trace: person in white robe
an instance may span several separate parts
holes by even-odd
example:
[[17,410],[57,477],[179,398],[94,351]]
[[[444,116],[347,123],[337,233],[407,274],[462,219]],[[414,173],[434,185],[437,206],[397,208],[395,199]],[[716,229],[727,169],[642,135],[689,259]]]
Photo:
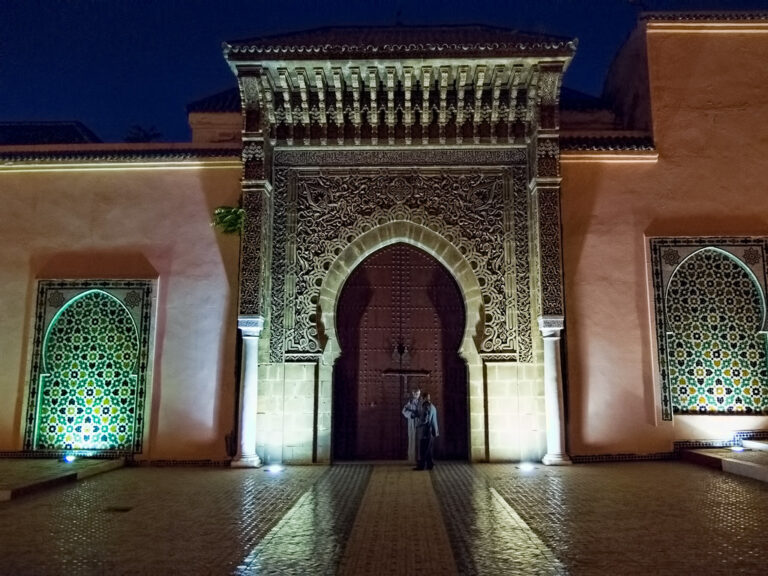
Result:
[[403,416],[407,419],[408,433],[408,445],[407,458],[410,463],[416,463],[418,459],[418,451],[417,424],[419,423],[420,405],[420,389],[415,388],[410,391],[410,396],[406,402],[402,410]]

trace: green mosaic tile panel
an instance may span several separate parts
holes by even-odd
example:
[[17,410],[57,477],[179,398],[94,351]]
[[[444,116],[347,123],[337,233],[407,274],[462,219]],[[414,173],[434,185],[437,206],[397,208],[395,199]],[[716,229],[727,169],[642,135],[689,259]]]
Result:
[[123,453],[142,453],[151,331],[153,281],[149,280],[39,280],[35,332],[27,400],[24,450],[46,452],[83,451],[106,454]]
[[127,450],[133,439],[136,413],[137,387],[136,366],[139,353],[139,341],[136,327],[128,311],[118,300],[103,291],[95,290],[86,292],[69,303],[53,321],[45,338],[40,386],[41,390],[36,441],[36,449],[70,449]]
[[733,258],[716,249],[706,249],[698,252],[680,264],[669,282],[666,305],[667,349],[673,412],[677,414],[719,413],[768,414],[768,373],[765,335],[760,333],[764,310],[760,289],[751,274]]

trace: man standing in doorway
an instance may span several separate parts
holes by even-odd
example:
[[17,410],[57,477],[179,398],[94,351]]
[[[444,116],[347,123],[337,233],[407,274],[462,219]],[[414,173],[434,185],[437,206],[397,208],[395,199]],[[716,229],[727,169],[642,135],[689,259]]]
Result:
[[418,459],[418,463],[415,470],[430,470],[434,467],[433,456],[433,451],[434,441],[439,435],[437,416],[437,409],[431,402],[431,398],[429,392],[422,392],[422,401],[419,414],[419,422],[417,430],[420,440]]

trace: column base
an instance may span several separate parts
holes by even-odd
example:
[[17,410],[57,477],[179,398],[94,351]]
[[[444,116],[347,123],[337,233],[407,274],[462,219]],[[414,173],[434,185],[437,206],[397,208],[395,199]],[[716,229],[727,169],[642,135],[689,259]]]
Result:
[[244,457],[230,461],[230,468],[258,468],[262,466],[262,462],[258,455],[254,455],[252,456]]
[[542,463],[548,466],[558,466],[571,465],[572,462],[567,454],[546,454],[542,459]]

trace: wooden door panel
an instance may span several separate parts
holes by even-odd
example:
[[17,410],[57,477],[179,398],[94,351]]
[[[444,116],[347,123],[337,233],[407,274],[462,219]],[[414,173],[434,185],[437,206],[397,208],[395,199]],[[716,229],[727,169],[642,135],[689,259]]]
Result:
[[[443,435],[436,445],[436,456],[442,457],[465,458],[467,449],[467,407],[466,366],[457,353],[464,327],[464,309],[462,296],[454,280],[438,261],[419,249],[403,244],[395,244],[376,252],[353,271],[342,291],[337,310],[337,330],[342,351],[334,370],[334,456],[339,459],[405,459],[407,449],[406,423],[400,412],[409,388],[415,383],[430,393],[437,407]],[[425,374],[408,382],[405,377],[390,374],[394,372],[419,372]]]

